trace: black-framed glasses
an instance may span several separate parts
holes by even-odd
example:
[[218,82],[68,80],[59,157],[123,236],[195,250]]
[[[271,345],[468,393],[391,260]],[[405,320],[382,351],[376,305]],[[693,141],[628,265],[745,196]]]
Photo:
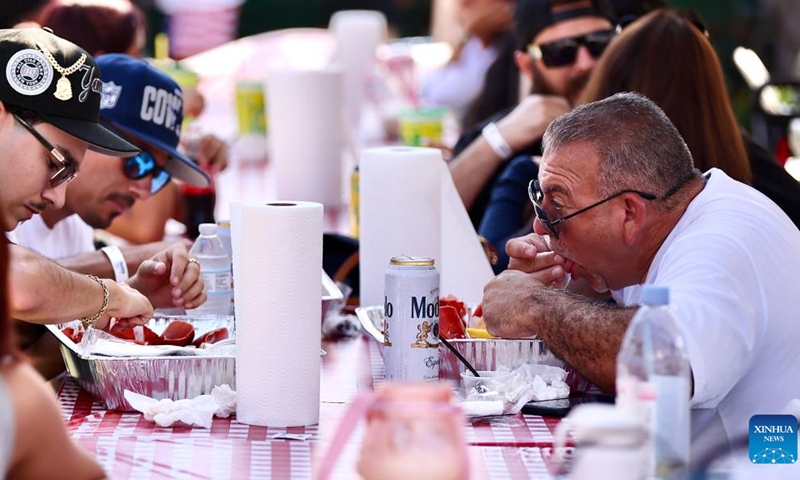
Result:
[[78,167],[77,163],[69,159],[64,155],[37,131],[33,126],[16,114],[12,116],[36,138],[39,143],[47,150],[52,161],[52,167],[57,170],[50,178],[50,184],[51,188],[55,188],[62,184],[67,183],[74,179],[78,173]]
[[535,60],[540,60],[548,67],[561,67],[573,64],[576,60],[580,45],[584,45],[592,56],[596,59],[600,56],[616,34],[616,29],[602,31],[589,33],[584,35],[561,39],[551,42],[539,44],[531,44],[528,48],[529,53]]
[[141,150],[140,153],[132,157],[123,159],[123,170],[126,176],[132,180],[138,180],[152,174],[151,185],[151,195],[155,194],[163,188],[171,179],[171,174],[157,163],[156,159],[150,153],[145,150]]
[[529,182],[528,189],[529,198],[533,204],[536,215],[540,222],[546,229],[551,236],[558,239],[559,235],[556,229],[556,225],[560,224],[576,216],[626,193],[633,193],[641,197],[646,200],[654,200],[658,197],[653,194],[630,189],[620,191],[568,215],[559,218],[554,220],[550,220],[548,215],[542,207],[542,203],[544,199],[544,194],[538,180],[534,179]]

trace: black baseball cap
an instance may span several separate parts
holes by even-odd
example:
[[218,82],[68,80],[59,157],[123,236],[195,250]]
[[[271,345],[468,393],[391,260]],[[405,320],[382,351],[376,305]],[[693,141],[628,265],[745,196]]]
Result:
[[[549,26],[559,22],[581,17],[594,16],[608,19],[615,26],[617,22],[615,12],[608,0],[587,0],[582,2],[578,0],[519,0],[516,7],[514,16],[515,24],[515,33],[518,50],[525,51],[536,35]],[[568,8],[553,14],[554,7],[568,6],[575,3],[575,8]]]
[[0,101],[38,113],[44,121],[75,137],[88,143],[90,149],[106,154],[124,157],[132,156],[140,152],[137,147],[99,124],[99,115],[102,86],[99,70],[94,60],[87,52],[76,45],[55,35],[47,29],[28,28],[0,30],[0,66],[5,74],[0,74]]

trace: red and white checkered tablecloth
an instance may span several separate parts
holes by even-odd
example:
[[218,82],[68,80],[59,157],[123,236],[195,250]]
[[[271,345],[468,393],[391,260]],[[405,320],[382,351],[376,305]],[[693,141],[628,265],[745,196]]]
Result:
[[[323,374],[319,426],[279,428],[243,425],[232,418],[215,418],[210,429],[179,427],[164,428],[146,420],[139,413],[107,411],[72,380],[66,380],[59,393],[58,400],[70,435],[99,459],[110,478],[153,479],[194,478],[225,479],[254,478],[311,479],[313,462],[327,450],[328,444],[351,400],[359,392],[373,388],[383,382],[383,365],[373,342],[358,340],[330,346]],[[553,440],[553,432],[559,420],[528,415],[497,417],[488,421],[469,424],[466,429],[472,479],[551,479],[546,466]],[[339,459],[332,478],[341,479],[359,478],[355,472],[363,429],[362,425],[356,431]],[[283,433],[312,434],[308,440],[273,439],[273,434]]]

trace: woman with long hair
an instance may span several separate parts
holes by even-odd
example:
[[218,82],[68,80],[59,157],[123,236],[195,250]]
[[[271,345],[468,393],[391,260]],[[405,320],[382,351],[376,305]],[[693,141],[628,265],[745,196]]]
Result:
[[698,169],[705,171],[713,167],[721,169],[732,178],[751,185],[775,202],[792,220],[796,225],[800,225],[800,185],[758,145],[742,132],[736,121],[729,99],[720,62],[708,38],[708,33],[696,18],[663,9],[651,13],[632,23],[613,41],[596,67],[583,94],[582,103],[599,100],[620,92],[638,92],[650,98],[661,107],[680,132],[688,146]]

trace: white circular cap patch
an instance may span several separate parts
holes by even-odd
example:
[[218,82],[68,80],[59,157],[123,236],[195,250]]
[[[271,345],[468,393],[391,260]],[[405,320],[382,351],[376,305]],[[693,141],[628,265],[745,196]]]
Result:
[[31,49],[25,49],[16,53],[11,57],[6,66],[6,73],[7,81],[14,90],[23,95],[30,96],[38,95],[46,91],[51,84],[54,76],[52,67],[42,53],[37,50]]

